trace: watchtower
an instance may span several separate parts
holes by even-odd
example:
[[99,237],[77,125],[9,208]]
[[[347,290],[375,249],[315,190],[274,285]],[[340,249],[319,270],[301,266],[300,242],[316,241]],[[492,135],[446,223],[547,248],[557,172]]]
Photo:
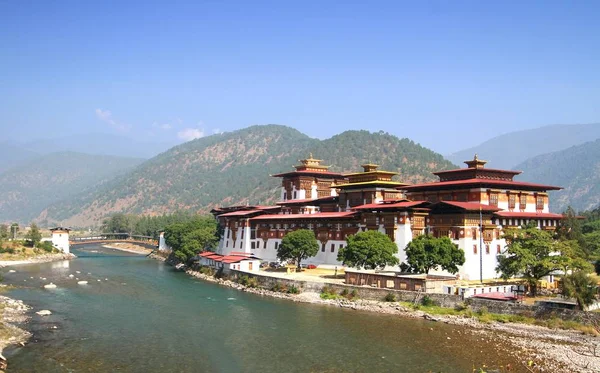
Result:
[[61,227],[57,227],[49,230],[52,232],[52,245],[56,248],[62,251],[66,254],[69,254],[70,252],[69,234],[70,230],[69,228]]

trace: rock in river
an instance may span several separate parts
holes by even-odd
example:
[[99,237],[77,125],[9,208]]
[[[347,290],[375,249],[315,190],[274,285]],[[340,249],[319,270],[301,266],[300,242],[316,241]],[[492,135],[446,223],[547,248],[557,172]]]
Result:
[[35,313],[41,316],[47,316],[52,314],[52,312],[48,310],[42,310]]

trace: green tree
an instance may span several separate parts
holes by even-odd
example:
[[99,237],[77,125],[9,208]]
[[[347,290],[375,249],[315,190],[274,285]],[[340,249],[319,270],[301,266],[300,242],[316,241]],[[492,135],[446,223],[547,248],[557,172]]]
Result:
[[337,260],[351,267],[372,269],[383,268],[388,265],[396,265],[400,262],[395,255],[398,251],[397,245],[386,235],[378,231],[370,230],[371,231],[362,232],[352,235],[347,238],[347,245],[339,250]]
[[35,248],[40,241],[41,241],[42,235],[38,227],[35,223],[30,223],[30,228],[25,237],[27,239],[31,241],[32,242],[32,246]]
[[174,256],[181,261],[186,263],[199,252],[212,247],[218,242],[216,221],[211,217],[197,217],[187,222],[177,223],[169,225],[165,228],[165,243],[172,248]]
[[10,227],[11,235],[11,236],[13,240],[16,239],[18,231],[19,231],[19,224],[17,223],[12,223]]
[[507,244],[506,248],[502,254],[498,255],[498,264],[495,270],[500,273],[503,279],[520,276],[528,283],[533,296],[537,295],[537,283],[541,278],[550,274],[555,271],[568,267],[570,259],[558,252],[558,241],[554,240],[551,234],[547,231],[539,229],[533,223],[520,229],[510,229],[506,230],[503,236]]
[[284,236],[277,250],[277,257],[281,260],[294,260],[297,266],[297,271],[301,271],[301,260],[314,256],[318,253],[319,245],[312,230],[300,229],[289,233]]
[[1,224],[0,227],[0,240],[3,240],[8,239],[9,235],[9,230],[7,225],[5,224]]
[[447,237],[436,238],[428,235],[420,235],[407,244],[405,251],[407,256],[407,262],[410,272],[423,273],[427,274],[431,270],[439,267],[453,274],[458,273],[460,266],[464,264],[465,260],[464,252]]
[[597,284],[585,271],[576,271],[562,278],[562,294],[567,297],[575,298],[580,309],[584,310],[596,300]]

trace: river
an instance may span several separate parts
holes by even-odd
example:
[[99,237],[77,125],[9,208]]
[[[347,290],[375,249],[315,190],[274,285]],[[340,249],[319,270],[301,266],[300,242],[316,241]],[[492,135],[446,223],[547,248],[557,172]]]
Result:
[[[373,314],[320,305],[302,304],[248,294],[195,279],[163,263],[141,256],[90,245],[73,251],[78,256],[76,260],[18,266],[15,273],[4,271],[5,283],[19,286],[7,294],[32,306],[31,320],[22,327],[33,332],[33,337],[26,346],[4,350],[9,362],[8,373],[27,372],[359,372],[462,372],[472,372],[473,366],[515,363],[494,340],[493,335],[469,334],[455,326],[388,315]],[[42,317],[33,313],[41,309],[50,309],[53,315]],[[51,281],[57,285],[57,289],[43,289],[42,285]],[[88,281],[88,285],[79,285],[70,275]]]

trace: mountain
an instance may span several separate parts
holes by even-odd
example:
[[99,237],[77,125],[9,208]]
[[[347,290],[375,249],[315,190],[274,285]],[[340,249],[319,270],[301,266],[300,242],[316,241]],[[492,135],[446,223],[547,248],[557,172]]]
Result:
[[563,150],[534,157],[516,166],[516,169],[524,171],[521,180],[561,186],[565,189],[551,193],[551,209],[556,212],[562,212],[570,205],[577,211],[594,209],[600,205],[600,139],[593,141],[589,142]]
[[67,151],[76,152],[80,152],[88,154],[109,155],[124,157],[143,158],[147,159],[153,157],[175,145],[173,142],[158,141],[154,142],[138,140],[126,137],[116,135],[101,133],[92,133],[90,134],[73,134],[55,138],[43,139],[33,141],[23,144],[23,148],[33,150],[40,154],[47,154]]
[[380,162],[385,169],[401,171],[401,180],[412,181],[434,180],[430,171],[453,168],[452,164],[439,155],[407,139],[401,139],[385,133],[370,133],[366,131],[349,131],[325,140],[313,139],[292,128],[276,125],[262,125],[194,140],[175,147],[142,164],[129,173],[110,182],[103,186],[79,195],[64,203],[56,204],[48,208],[41,217],[72,226],[85,226],[95,224],[111,213],[122,212],[141,214],[157,214],[179,210],[206,212],[215,206],[253,203],[272,203],[276,201],[280,180],[268,176],[272,174],[292,170],[292,166],[311,153],[331,164],[334,171],[358,171],[362,162]]
[[38,157],[0,174],[0,222],[17,221],[27,223],[38,216],[46,207],[61,200],[88,188],[103,184],[108,180],[140,164],[143,160],[139,159],[110,156],[102,156],[71,152],[61,152]]
[[479,158],[489,161],[490,167],[504,169],[512,169],[518,164],[535,156],[561,150],[593,140],[600,138],[600,123],[594,124],[564,125],[553,125],[532,129],[513,132],[495,137],[477,146],[448,155],[447,159],[456,164],[461,164],[465,160],[472,159],[474,154],[478,154]]
[[11,143],[7,142],[2,142],[0,145],[0,174],[7,170],[35,157],[39,155],[35,152],[21,146],[15,145]]

